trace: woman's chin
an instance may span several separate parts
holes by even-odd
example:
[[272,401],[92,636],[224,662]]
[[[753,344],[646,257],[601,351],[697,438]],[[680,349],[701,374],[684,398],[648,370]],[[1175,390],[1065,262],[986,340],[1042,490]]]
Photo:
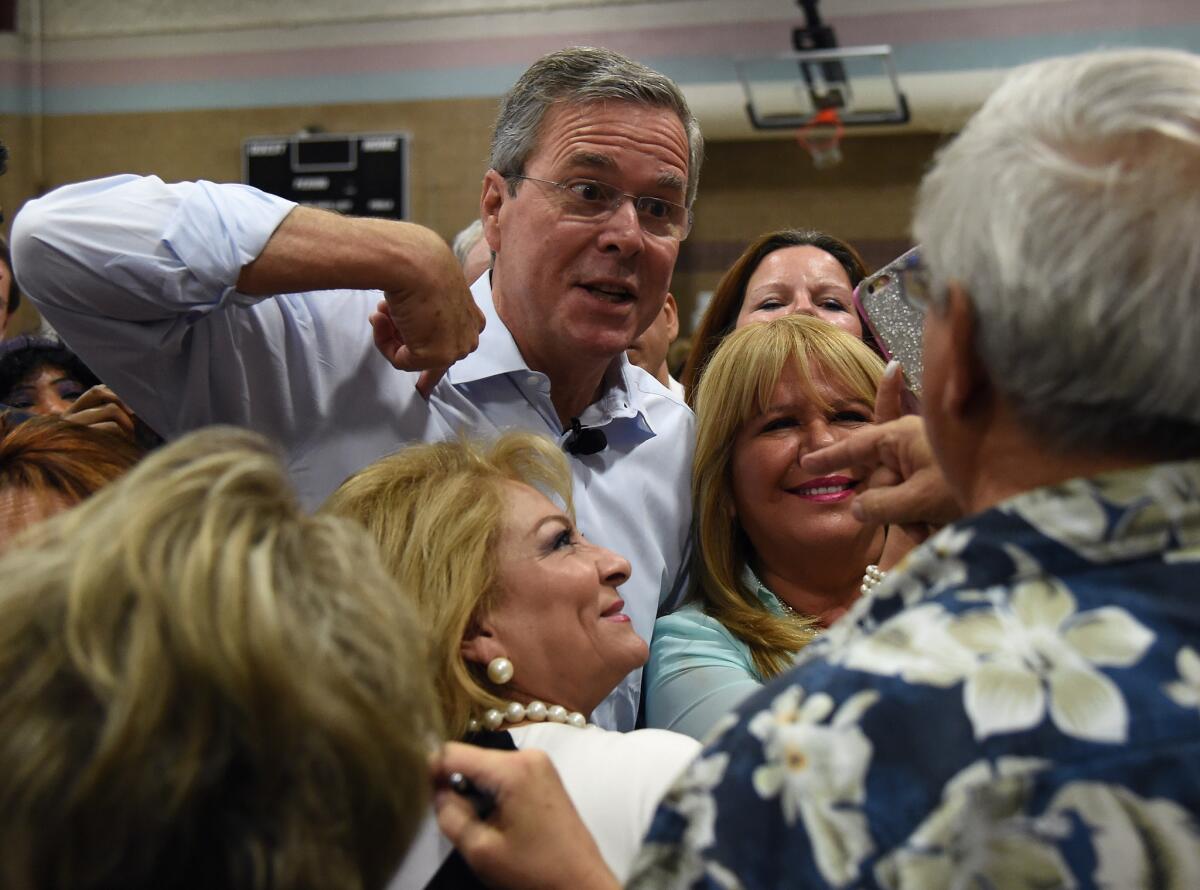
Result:
[[643,667],[649,659],[649,645],[639,636],[630,629],[630,640],[623,645],[620,650],[614,650],[606,660],[606,664],[612,667],[613,671],[609,678],[611,682],[603,697],[607,697],[625,678],[628,674]]
[[630,624],[625,624],[624,632],[620,634],[620,652],[614,652],[613,663],[619,662],[628,665],[626,673],[642,667],[649,660],[649,643],[640,637]]
[[833,558],[846,558],[865,548],[870,549],[882,533],[882,527],[875,523],[865,524],[852,517],[847,510],[845,515],[822,517],[826,521],[810,523],[808,527],[792,535],[778,535],[770,542],[771,546],[760,550],[751,543],[752,550],[764,558],[764,552],[775,554],[775,560],[790,565],[797,561],[806,562],[812,553],[817,552]]
[[639,636],[636,643],[640,644],[636,646],[637,653],[634,665],[630,667],[630,671],[642,668],[647,662],[649,658],[649,644]]

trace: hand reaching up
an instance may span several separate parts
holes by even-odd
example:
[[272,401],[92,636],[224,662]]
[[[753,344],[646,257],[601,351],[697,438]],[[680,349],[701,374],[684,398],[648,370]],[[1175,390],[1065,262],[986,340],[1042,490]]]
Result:
[[120,435],[132,441],[135,439],[135,414],[107,385],[101,384],[90,388],[83,393],[60,415],[61,419]]

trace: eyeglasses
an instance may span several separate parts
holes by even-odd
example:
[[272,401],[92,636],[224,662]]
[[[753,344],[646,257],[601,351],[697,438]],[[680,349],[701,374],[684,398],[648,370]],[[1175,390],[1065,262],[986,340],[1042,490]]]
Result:
[[560,181],[551,181],[512,173],[507,179],[524,180],[551,187],[547,192],[567,217],[594,222],[602,221],[616,212],[627,198],[632,201],[641,227],[648,234],[660,237],[669,237],[681,241],[687,237],[693,221],[692,211],[686,207],[657,197],[629,195],[610,185],[589,179],[575,178]]
[[902,267],[897,270],[900,296],[904,303],[912,308],[922,312],[926,311],[933,301],[933,290],[929,270],[925,265],[919,248],[909,252]]

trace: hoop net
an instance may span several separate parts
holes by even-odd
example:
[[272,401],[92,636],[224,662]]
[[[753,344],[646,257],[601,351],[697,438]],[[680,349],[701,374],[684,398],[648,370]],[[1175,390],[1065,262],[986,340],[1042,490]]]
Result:
[[818,110],[796,133],[796,142],[810,154],[817,169],[824,169],[834,166],[842,161],[840,143],[845,129],[836,108],[825,108]]

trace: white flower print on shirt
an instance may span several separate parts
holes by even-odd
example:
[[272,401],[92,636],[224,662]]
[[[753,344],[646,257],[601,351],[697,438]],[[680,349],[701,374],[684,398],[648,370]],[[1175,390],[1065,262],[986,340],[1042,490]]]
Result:
[[1194,890],[1200,886],[1200,832],[1194,817],[1180,805],[1168,799],[1142,797],[1125,787],[1097,782],[1077,782],[1067,786],[1056,795],[1049,808],[1050,814],[1071,814],[1089,827],[1097,864],[1093,879],[1096,886],[1104,888],[1155,888],[1159,890]]
[[930,685],[945,688],[960,682],[975,666],[978,660],[976,654],[966,649],[947,632],[952,617],[940,604],[923,603],[905,609],[885,621],[869,634],[861,634],[839,651],[829,656],[829,662],[853,669],[884,676],[896,676],[911,684]]
[[865,797],[865,778],[874,749],[858,724],[864,712],[878,700],[879,692],[866,691],[850,696],[834,714],[834,699],[822,692],[806,697],[802,688],[793,685],[774,699],[770,710],[758,713],[749,724],[749,733],[763,741],[765,763],[753,773],[753,786],[763,800],[778,796],[786,824],[790,826],[801,820],[808,835],[818,869],[827,882],[840,886],[855,880],[862,862],[874,848],[861,807]]
[[1200,529],[1190,518],[1195,503],[1200,496],[1200,473],[1194,461],[1106,474],[1092,479],[1078,479],[1021,495],[999,508],[1021,516],[1043,534],[1061,543],[1089,561],[1105,563],[1165,549],[1171,537],[1184,547],[1200,544]]
[[1075,596],[1060,582],[1054,579],[1017,584],[990,608],[976,609],[957,615],[947,628],[950,635],[979,659],[965,679],[964,703],[977,739],[1034,727],[1048,715],[1058,729],[1073,737],[1101,742],[1121,743],[1127,738],[1128,710],[1120,690],[1098,667],[1128,667],[1138,663],[1154,639],[1154,634],[1122,608],[1109,606],[1077,613]]
[[686,825],[678,844],[646,842],[637,856],[632,871],[635,878],[628,883],[628,889],[665,890],[669,888],[690,888],[695,881],[706,878],[710,885],[728,890],[739,890],[742,885],[735,875],[719,863],[706,858],[703,854],[713,843],[717,809],[712,793],[723,779],[730,757],[728,753],[720,753],[707,757],[700,757],[684,773],[664,798],[662,805],[680,816]]
[[953,586],[963,584],[968,576],[965,562],[959,558],[974,538],[975,532],[971,529],[958,529],[950,525],[907,555],[872,592],[876,600],[898,596],[906,606],[911,606],[922,600],[928,599]]
[[1164,691],[1179,707],[1200,709],[1200,656],[1191,646],[1184,646],[1178,652],[1176,658],[1176,666],[1181,678],[1165,685]]
[[923,821],[903,845],[878,861],[874,877],[885,890],[948,890],[954,888],[1003,888],[1007,890],[1040,890],[1047,887],[1074,887],[1067,865],[1053,844],[1031,832],[1028,818],[1022,814],[1028,797],[1028,777],[1049,767],[1051,762],[1037,758],[1003,757],[994,763],[982,759],[963,769],[943,787],[941,804]]
[[944,890],[951,888],[1004,888],[1008,890],[1037,890],[1044,887],[1075,888],[1082,876],[1072,873],[1058,848],[1071,841],[1077,821],[1085,825],[1096,859],[1093,885],[1104,888],[1162,888],[1168,890],[1190,890],[1200,885],[1200,835],[1193,817],[1181,806],[1167,799],[1146,799],[1121,786],[1086,781],[1069,784],[1057,793],[1043,813],[1028,813],[1030,794],[1028,778],[1053,764],[1038,759],[1009,757],[992,764],[981,760],[960,772],[945,787],[942,804],[926,818],[904,845],[880,860],[875,870],[876,879],[887,890]]

